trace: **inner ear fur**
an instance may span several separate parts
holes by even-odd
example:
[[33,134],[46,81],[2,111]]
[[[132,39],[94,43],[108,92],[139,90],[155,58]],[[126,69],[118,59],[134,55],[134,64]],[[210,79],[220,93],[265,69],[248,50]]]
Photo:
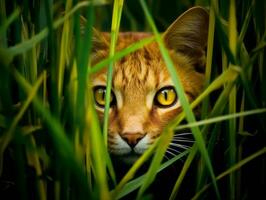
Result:
[[93,29],[92,46],[92,52],[96,52],[100,50],[104,50],[109,49],[109,42],[110,38],[108,37],[110,37],[108,33],[99,32],[99,31],[94,28]]
[[[108,33],[104,33],[99,31],[95,28],[93,27],[92,45],[92,53],[94,53],[100,50],[105,50],[109,48],[109,39],[110,41],[109,35]],[[82,15],[80,18],[80,25],[81,33],[84,37],[86,23],[87,21]]]
[[163,36],[164,41],[167,48],[175,51],[189,57],[193,64],[201,67],[205,66],[205,52],[207,44],[208,33],[209,15],[205,9],[201,7],[193,7],[185,12],[172,23],[164,33]]

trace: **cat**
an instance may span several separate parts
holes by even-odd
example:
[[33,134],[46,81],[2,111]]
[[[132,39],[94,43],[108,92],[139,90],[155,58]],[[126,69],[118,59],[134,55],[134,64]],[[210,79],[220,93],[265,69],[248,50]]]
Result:
[[[164,127],[181,112],[182,108],[169,73],[161,54],[157,43],[153,42],[115,62],[113,70],[111,95],[109,115],[108,140],[108,152],[126,163],[132,163],[149,148],[160,135]],[[174,21],[162,35],[164,43],[175,65],[177,73],[182,83],[186,96],[190,102],[194,100],[201,91],[204,83],[204,72],[208,31],[208,13],[203,7],[193,7],[184,13]],[[103,119],[105,100],[107,73],[107,67],[91,76],[96,110],[101,120]],[[93,65],[105,58],[109,56],[110,34],[98,32],[94,35],[93,42],[93,46],[91,58]],[[116,49],[118,51],[141,39],[152,36],[152,33],[134,32],[119,33]]]

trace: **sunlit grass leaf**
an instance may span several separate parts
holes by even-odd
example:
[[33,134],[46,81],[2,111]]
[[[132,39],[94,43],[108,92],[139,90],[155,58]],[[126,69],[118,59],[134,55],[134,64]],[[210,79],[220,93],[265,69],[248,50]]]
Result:
[[[189,106],[189,104],[185,96],[185,94],[178,76],[177,75],[172,61],[165,47],[153,21],[151,17],[147,8],[147,6],[143,0],[140,0],[143,9],[149,23],[154,33],[159,46],[160,50],[165,61],[170,74],[174,84],[179,97],[181,103],[186,114],[186,117],[189,122],[193,122],[195,121],[195,117],[191,110]],[[214,187],[218,198],[220,198],[218,187],[214,179],[214,173],[212,165],[206,149],[204,140],[198,127],[194,127],[193,129],[192,127],[192,132],[197,144],[205,162],[206,162],[211,177],[213,181]],[[147,187],[144,184],[143,188]],[[149,181],[146,182],[149,183]]]
[[[119,199],[123,197],[137,189],[142,185],[144,179],[147,174],[143,174],[145,175],[140,176],[133,180],[132,180],[126,184],[119,194],[117,198]],[[187,150],[179,154],[167,161],[162,164],[159,168],[157,172],[158,173],[175,163],[175,162],[179,160],[185,156],[191,151],[189,150]]]

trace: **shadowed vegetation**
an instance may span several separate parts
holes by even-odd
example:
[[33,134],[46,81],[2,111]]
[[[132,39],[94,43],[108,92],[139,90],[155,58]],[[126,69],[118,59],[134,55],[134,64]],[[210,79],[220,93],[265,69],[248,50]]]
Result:
[[[266,1],[245,0],[241,1],[235,0],[186,0],[181,1],[161,0],[117,0],[111,1],[99,0],[89,1],[67,0],[47,1],[37,0],[33,1],[3,0],[0,4],[0,195],[9,199],[121,199],[257,199],[264,194],[265,182],[266,124],[266,69],[265,65],[266,25]],[[160,138],[131,166],[120,171],[119,167],[110,157],[106,146],[107,142],[108,115],[105,114],[103,125],[99,121],[95,109],[89,77],[103,68],[108,67],[108,76],[106,102],[110,100],[113,63],[128,54],[152,42],[157,41],[168,69],[173,74],[172,78],[184,111],[165,128]],[[186,99],[178,76],[160,35],[178,16],[192,6],[202,6],[209,10],[208,48],[205,73],[206,77],[204,90],[196,100],[189,104]],[[92,66],[89,55],[92,49],[93,26],[100,31],[111,32],[111,41],[109,57]],[[192,147],[168,159],[163,158],[174,133],[183,129],[191,131],[195,141]],[[154,37],[141,40],[120,51],[114,51],[119,31],[154,32]],[[199,113],[200,117],[192,113],[195,107]],[[106,104],[105,109],[107,112],[110,106]]]

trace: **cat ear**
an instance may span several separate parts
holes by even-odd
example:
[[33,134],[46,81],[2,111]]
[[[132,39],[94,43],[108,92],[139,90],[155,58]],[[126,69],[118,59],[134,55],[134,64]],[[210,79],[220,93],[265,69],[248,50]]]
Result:
[[92,52],[96,52],[100,50],[105,50],[109,49],[109,42],[110,38],[109,33],[104,33],[100,32],[94,28],[93,29],[92,46]]
[[[107,33],[102,33],[96,29],[94,28],[93,28],[92,45],[92,52],[97,52],[99,50],[103,50],[109,48],[109,34]],[[85,27],[87,20],[82,15],[80,18],[80,25],[81,35],[84,35],[85,31]]]
[[202,58],[205,57],[205,49],[207,45],[208,32],[209,14],[204,8],[200,7],[193,7],[185,12],[172,23],[163,35],[163,37],[166,47],[169,49],[175,50],[176,52],[181,53],[189,57],[194,63],[192,64],[197,64],[202,65],[206,61],[202,61]]

